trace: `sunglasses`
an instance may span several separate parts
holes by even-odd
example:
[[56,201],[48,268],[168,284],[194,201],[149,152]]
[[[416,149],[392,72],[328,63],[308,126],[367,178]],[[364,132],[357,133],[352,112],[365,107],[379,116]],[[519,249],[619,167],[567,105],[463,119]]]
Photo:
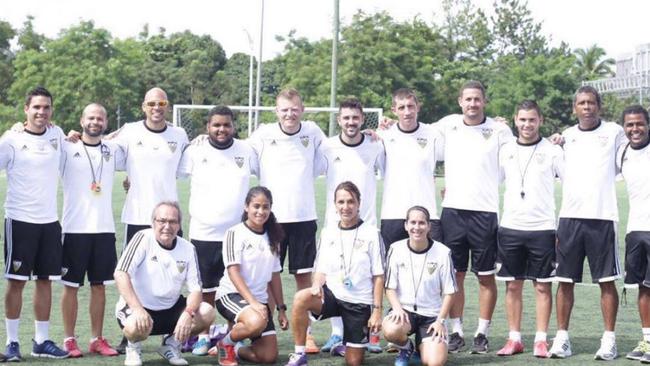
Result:
[[151,107],[157,107],[155,106],[161,107],[165,107],[170,103],[166,100],[160,100],[158,101],[148,101],[144,103],[146,106]]

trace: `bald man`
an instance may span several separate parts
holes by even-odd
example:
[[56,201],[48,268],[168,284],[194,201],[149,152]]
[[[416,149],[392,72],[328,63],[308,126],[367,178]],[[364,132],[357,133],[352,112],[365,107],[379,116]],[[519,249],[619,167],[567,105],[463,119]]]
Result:
[[124,169],[124,152],[112,141],[101,141],[107,126],[107,112],[102,105],[94,103],[85,107],[80,120],[82,130],[81,139],[75,143],[63,141],[60,171],[62,179],[64,196],[62,221],[63,233],[63,251],[62,280],[64,287],[61,303],[64,331],[64,348],[72,358],[81,357],[82,353],[74,336],[78,309],[77,295],[79,287],[83,286],[86,273],[91,290],[89,311],[91,327],[91,337],[89,345],[89,352],[105,356],[114,356],[118,354],[102,336],[105,302],[105,285],[114,283],[113,272],[117,262],[115,243],[115,227],[113,218],[112,199],[113,176],[115,171]]

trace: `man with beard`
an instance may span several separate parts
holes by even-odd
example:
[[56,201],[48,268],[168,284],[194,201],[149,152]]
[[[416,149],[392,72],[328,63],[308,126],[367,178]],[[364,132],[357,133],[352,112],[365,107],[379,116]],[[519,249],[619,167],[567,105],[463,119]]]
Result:
[[124,170],[124,155],[121,149],[109,141],[102,141],[102,136],[107,126],[107,112],[103,106],[93,103],[84,108],[80,122],[82,133],[80,141],[63,143],[60,173],[62,178],[64,198],[62,223],[63,227],[63,261],[62,280],[64,287],[61,303],[64,331],[64,349],[74,358],[83,356],[75,337],[75,326],[78,310],[77,294],[79,287],[83,286],[86,273],[91,286],[89,313],[91,326],[91,336],[89,352],[107,356],[114,356],[118,354],[102,336],[105,302],[105,284],[113,284],[113,271],[117,262],[115,243],[115,230],[112,205],[112,192],[114,172],[119,169]]

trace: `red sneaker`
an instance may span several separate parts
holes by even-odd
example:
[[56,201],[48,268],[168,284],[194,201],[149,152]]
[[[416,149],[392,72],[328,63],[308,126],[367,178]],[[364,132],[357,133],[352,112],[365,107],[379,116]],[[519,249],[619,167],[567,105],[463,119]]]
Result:
[[118,351],[111,347],[108,342],[104,337],[98,337],[97,339],[90,343],[89,348],[89,353],[93,353],[98,354],[102,356],[116,356],[119,354]]
[[534,347],[533,354],[535,357],[542,358],[547,358],[548,356],[548,345],[546,341],[538,341],[534,343]]
[[510,339],[508,339],[502,349],[499,350],[496,354],[499,356],[509,356],[520,353],[523,353],[524,349],[524,346],[522,342],[518,341],[514,341]]
[[218,363],[222,366],[237,366],[238,364],[236,356],[235,351],[234,345],[230,345],[224,344],[221,340],[217,345],[219,353],[219,358]]
[[64,350],[68,352],[70,358],[78,358],[84,356],[79,348],[75,338],[73,337],[65,340],[63,345]]

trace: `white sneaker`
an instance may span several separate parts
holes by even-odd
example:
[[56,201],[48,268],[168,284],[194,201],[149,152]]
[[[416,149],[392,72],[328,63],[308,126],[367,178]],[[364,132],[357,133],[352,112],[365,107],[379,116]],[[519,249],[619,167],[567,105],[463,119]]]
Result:
[[601,344],[599,349],[596,353],[594,357],[595,360],[600,360],[609,361],[613,360],[618,357],[617,349],[615,341],[613,340],[601,338]]
[[571,346],[569,338],[562,342],[556,338],[553,342],[551,349],[549,351],[548,358],[558,358],[563,359],[572,355]]
[[142,366],[141,351],[140,343],[139,342],[131,346],[129,343],[125,348],[125,355],[124,366]]
[[172,334],[164,339],[163,345],[158,348],[158,353],[169,362],[169,364],[176,366],[184,366],[189,364],[181,355],[180,349],[180,345],[174,338]]

